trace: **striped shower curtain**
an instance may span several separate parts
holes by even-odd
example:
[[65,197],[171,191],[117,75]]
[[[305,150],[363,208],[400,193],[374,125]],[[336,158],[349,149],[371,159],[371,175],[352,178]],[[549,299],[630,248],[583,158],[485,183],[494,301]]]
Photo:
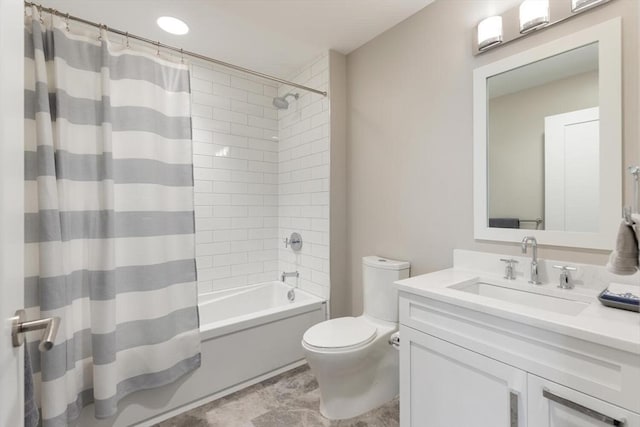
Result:
[[134,391],[165,385],[200,366],[195,259],[189,75],[187,66],[129,49],[117,49],[109,43],[105,30],[92,36],[69,30],[61,19],[40,16],[34,7],[25,19],[25,300],[29,319],[58,316],[63,320],[53,349],[42,354],[37,351],[38,335],[28,336],[44,426],[65,426],[78,417],[82,407],[94,402],[97,419],[115,415],[118,401]]

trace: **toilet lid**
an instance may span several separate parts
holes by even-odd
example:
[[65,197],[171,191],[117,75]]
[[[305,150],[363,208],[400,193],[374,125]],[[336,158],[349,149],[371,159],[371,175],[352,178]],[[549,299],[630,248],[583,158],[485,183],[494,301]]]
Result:
[[306,331],[303,337],[304,342],[314,347],[323,348],[342,348],[355,346],[370,342],[375,338],[376,332],[376,327],[370,323],[361,318],[347,317],[343,317],[322,322],[313,326]]

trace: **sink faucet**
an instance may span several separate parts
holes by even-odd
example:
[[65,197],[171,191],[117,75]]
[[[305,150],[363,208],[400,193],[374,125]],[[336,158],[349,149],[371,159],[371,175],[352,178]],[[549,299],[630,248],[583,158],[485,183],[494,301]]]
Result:
[[539,280],[538,264],[537,253],[537,242],[535,237],[529,236],[525,236],[522,241],[522,253],[526,255],[529,242],[532,248],[532,258],[530,272],[530,278],[529,283],[538,285],[542,283]]

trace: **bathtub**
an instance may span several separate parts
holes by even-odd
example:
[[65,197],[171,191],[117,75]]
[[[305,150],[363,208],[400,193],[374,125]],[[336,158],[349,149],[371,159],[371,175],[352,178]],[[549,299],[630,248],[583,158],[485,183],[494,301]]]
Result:
[[118,414],[107,420],[96,420],[93,416],[93,404],[83,410],[79,425],[109,426],[136,425],[140,427],[151,426],[160,421],[226,395],[300,365],[304,363],[304,354],[301,345],[302,336],[309,327],[327,318],[326,301],[299,289],[295,289],[295,300],[289,301],[286,294],[292,287],[280,282],[268,282],[235,289],[210,293],[199,296],[200,329],[202,341],[202,364],[200,368],[175,383],[156,389],[134,393],[121,401]]
[[287,299],[287,292],[292,288],[281,282],[268,282],[262,284],[201,295],[199,299],[200,330],[203,341],[259,325],[303,314],[312,310],[322,308],[324,301],[313,295],[298,289],[294,290],[295,298],[292,302]]

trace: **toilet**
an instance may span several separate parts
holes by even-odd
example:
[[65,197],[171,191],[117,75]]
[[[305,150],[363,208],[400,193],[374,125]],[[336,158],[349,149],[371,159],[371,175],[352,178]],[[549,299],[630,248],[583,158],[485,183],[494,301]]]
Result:
[[303,336],[302,345],[309,365],[318,382],[320,394],[320,411],[326,418],[334,420],[352,418],[375,408],[393,399],[399,392],[399,353],[389,342],[391,335],[398,330],[398,299],[394,281],[409,278],[410,266],[409,262],[391,260],[375,256],[363,257],[363,285],[364,315],[357,317],[345,317],[328,320],[315,325],[308,329]]

